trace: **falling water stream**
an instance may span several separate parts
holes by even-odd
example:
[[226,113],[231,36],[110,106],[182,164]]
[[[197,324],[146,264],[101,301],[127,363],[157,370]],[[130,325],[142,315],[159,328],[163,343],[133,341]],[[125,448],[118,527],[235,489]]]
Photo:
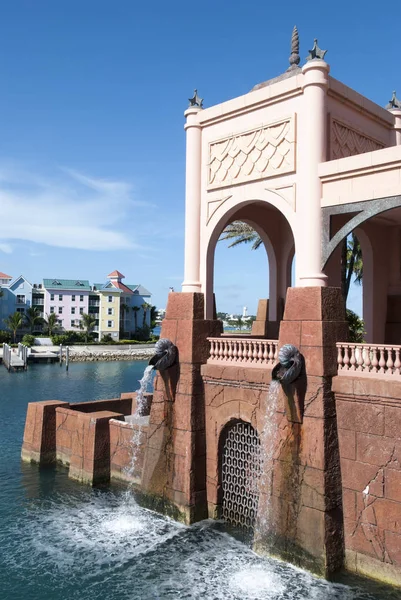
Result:
[[280,383],[279,381],[272,380],[270,384],[266,405],[266,409],[263,418],[260,440],[261,444],[261,474],[259,482],[259,494],[263,496],[263,501],[259,501],[259,507],[255,527],[255,543],[260,538],[265,536],[269,532],[271,521],[271,496],[272,474],[273,470],[275,445],[277,441],[277,424],[276,415]]

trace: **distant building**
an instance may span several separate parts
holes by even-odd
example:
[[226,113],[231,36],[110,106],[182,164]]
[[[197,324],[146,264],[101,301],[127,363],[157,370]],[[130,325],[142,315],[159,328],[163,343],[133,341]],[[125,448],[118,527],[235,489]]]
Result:
[[17,277],[13,282],[10,277],[0,273],[0,279],[2,280],[7,279],[9,283],[1,285],[1,290],[3,294],[0,300],[0,329],[6,329],[5,323],[5,319],[16,312],[23,314],[25,314],[26,310],[32,306],[32,291],[33,287],[31,283],[22,276]]
[[43,279],[44,301],[44,316],[56,313],[59,325],[64,331],[79,329],[79,325],[83,313],[88,313],[89,303],[89,296],[91,288],[88,280],[76,280],[56,279]]
[[0,285],[3,295],[0,299],[0,329],[6,329],[4,320],[16,311],[23,313],[31,306],[36,307],[43,318],[51,314],[56,314],[61,331],[79,331],[82,314],[92,314],[95,320],[94,334],[100,339],[108,333],[116,342],[122,337],[129,338],[133,336],[138,329],[146,325],[150,326],[151,314],[151,293],[140,284],[123,284],[124,275],[117,270],[109,274],[105,282],[91,285],[88,280],[52,279],[44,279],[43,283],[31,285],[22,275],[12,282],[12,277],[0,272]]

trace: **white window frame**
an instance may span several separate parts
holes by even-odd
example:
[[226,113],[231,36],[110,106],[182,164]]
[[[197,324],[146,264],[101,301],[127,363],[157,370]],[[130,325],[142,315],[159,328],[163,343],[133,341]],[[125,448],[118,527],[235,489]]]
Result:
[[55,295],[56,294],[52,293],[50,295],[50,300],[53,301],[54,301],[55,297]]
[[75,314],[76,307],[75,309],[75,307],[71,307],[71,314]]
[[112,320],[108,320],[107,323],[107,327],[109,328],[113,328],[114,326],[114,321]]
[[114,297],[111,295],[109,295],[108,298],[108,302],[110,303],[114,301]]
[[60,306],[58,308],[58,314],[63,314],[63,308],[64,307]]
[[76,297],[74,293],[71,297],[71,301],[75,301],[76,299]]
[[59,301],[62,301],[63,299],[63,295],[61,294],[59,294]]
[[50,308],[50,314],[54,314],[55,312],[55,308],[56,307],[52,306]]
[[84,300],[84,295],[80,295],[80,302],[83,302]]

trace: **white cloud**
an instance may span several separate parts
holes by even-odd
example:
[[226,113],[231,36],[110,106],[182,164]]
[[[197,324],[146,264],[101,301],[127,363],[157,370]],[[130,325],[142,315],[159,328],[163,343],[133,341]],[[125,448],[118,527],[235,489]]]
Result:
[[7,254],[11,254],[12,252],[12,247],[10,244],[6,243],[1,243],[0,241],[0,251],[5,253]]
[[124,230],[131,219],[141,217],[136,214],[138,207],[148,205],[133,198],[132,184],[124,181],[112,181],[91,177],[70,169],[61,169],[62,176],[57,179],[48,178],[0,165],[0,221],[2,225],[0,236],[0,250],[11,253],[11,246],[5,240],[22,240],[59,247],[89,250],[119,250],[139,247],[131,234],[127,234]]

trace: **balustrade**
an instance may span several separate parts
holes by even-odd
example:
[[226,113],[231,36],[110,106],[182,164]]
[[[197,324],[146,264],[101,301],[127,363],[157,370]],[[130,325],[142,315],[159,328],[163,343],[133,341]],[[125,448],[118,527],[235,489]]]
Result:
[[208,361],[209,364],[242,364],[248,366],[273,366],[277,359],[278,345],[278,341],[274,340],[242,338],[218,337],[208,338],[210,345],[210,353]]
[[349,343],[339,342],[337,345],[337,351],[338,375],[345,375],[364,376],[368,375],[373,376],[399,378],[401,374],[401,346],[386,345]]

